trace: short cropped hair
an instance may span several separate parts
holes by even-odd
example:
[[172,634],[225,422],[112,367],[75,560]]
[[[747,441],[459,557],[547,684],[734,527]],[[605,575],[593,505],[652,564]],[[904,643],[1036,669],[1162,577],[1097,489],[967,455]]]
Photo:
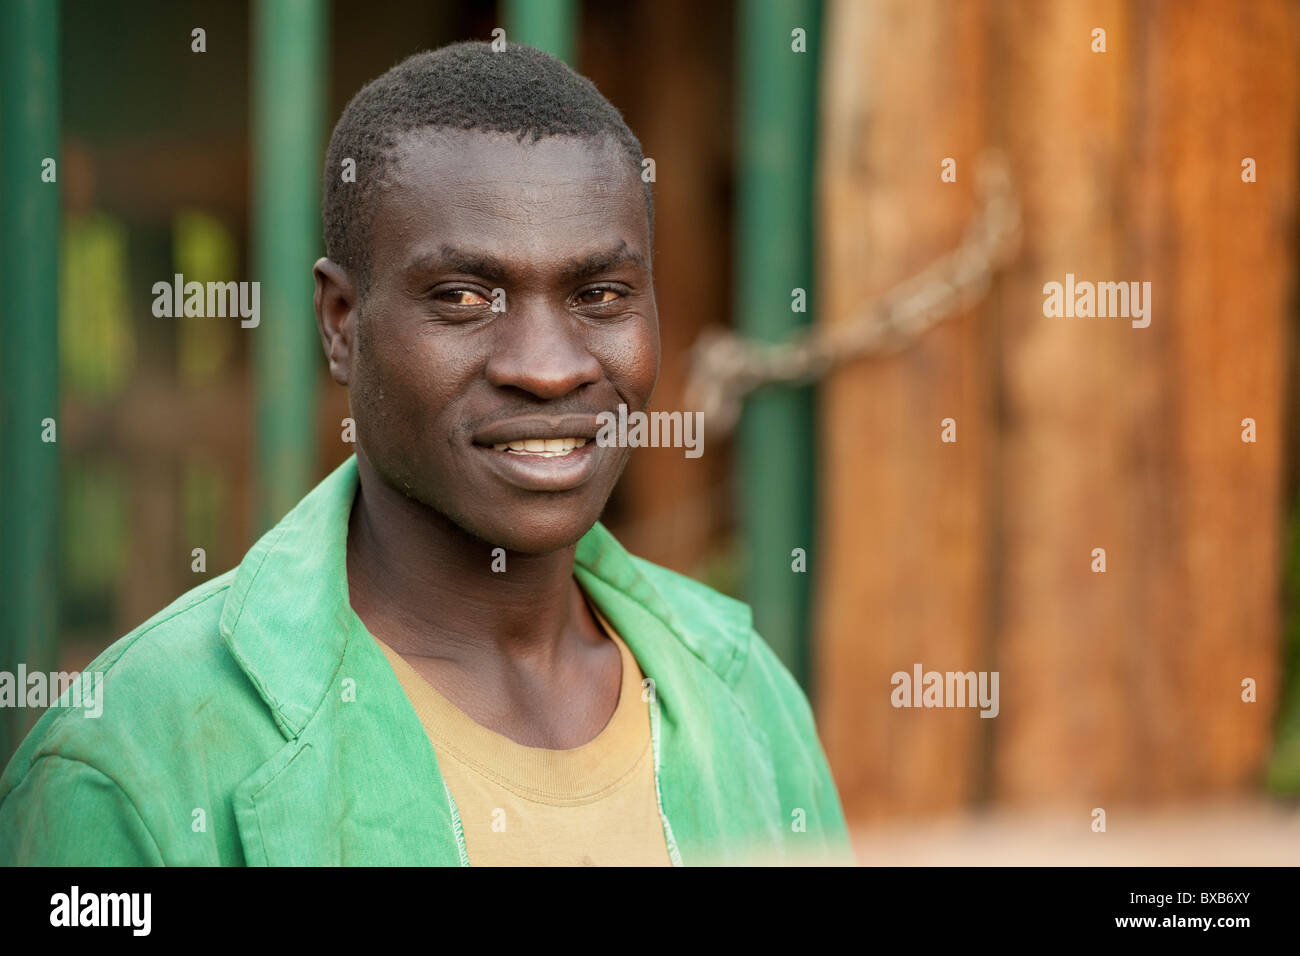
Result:
[[[376,188],[393,162],[394,148],[402,134],[424,128],[514,133],[520,142],[562,134],[597,138],[612,137],[641,176],[643,157],[641,145],[616,108],[586,79],[557,59],[533,47],[512,43],[496,53],[489,42],[461,42],[409,57],[366,85],[354,96],[335,125],[328,148],[324,172],[322,217],[327,257],[347,270],[358,284],[359,295],[364,296],[370,279],[370,231]],[[651,237],[654,226],[653,199],[649,182],[642,176]],[[345,158],[355,161],[356,182],[345,182],[341,175]]]

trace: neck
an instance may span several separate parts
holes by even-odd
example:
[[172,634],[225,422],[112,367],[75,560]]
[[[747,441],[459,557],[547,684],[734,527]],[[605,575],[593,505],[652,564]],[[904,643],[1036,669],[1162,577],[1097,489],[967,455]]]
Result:
[[506,571],[493,571],[494,546],[465,532],[443,515],[393,489],[375,471],[363,455],[358,453],[359,487],[350,518],[347,545],[348,584],[352,606],[369,630],[400,654],[451,659],[470,666],[484,658],[557,657],[580,617],[586,614],[584,600],[572,574],[576,545],[540,556],[506,552]]

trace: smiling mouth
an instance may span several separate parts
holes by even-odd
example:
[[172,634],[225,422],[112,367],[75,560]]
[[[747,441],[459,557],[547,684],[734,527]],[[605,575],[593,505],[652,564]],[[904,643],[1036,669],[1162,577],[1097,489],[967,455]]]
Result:
[[563,437],[561,438],[535,439],[525,439],[493,444],[492,448],[497,451],[502,451],[512,454],[539,457],[563,457],[588,444],[589,438]]
[[587,483],[598,469],[602,460],[601,449],[593,439],[587,436],[561,433],[558,437],[516,437],[498,432],[476,446],[485,456],[482,460],[495,475],[509,484],[528,492],[570,492]]

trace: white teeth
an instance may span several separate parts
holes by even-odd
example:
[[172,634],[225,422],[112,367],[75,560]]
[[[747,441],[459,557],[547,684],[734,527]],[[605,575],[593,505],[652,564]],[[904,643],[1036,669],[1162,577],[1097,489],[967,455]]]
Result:
[[554,457],[566,455],[576,449],[586,445],[590,439],[584,438],[565,437],[550,439],[527,439],[493,444],[494,450],[544,457]]

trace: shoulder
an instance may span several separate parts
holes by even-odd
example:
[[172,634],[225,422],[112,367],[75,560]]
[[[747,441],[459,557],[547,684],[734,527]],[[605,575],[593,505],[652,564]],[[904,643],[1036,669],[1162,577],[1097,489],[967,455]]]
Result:
[[[107,648],[79,674],[79,706],[50,706],[20,745],[0,779],[0,802],[8,796],[36,764],[50,756],[92,767],[128,790],[132,778],[146,778],[163,770],[157,765],[166,754],[183,755],[199,725],[194,718],[209,707],[229,713],[242,698],[249,699],[256,693],[222,642],[219,623],[234,571],[199,585]],[[68,695],[62,701],[76,700]]]
[[795,677],[756,629],[750,607],[699,582],[636,557],[631,558],[637,568],[662,596],[671,610],[674,631],[691,652],[723,682],[755,735],[768,751],[781,804],[799,813],[804,825],[790,851],[801,854],[804,861],[850,863],[853,859],[839,797],[819,738],[810,701]]
[[[220,625],[234,575],[231,571],[190,591],[106,649],[79,675],[80,702],[70,689],[55,707],[50,707],[19,746],[0,779],[0,865],[148,865],[164,861],[192,865],[239,861],[240,849],[231,796],[238,784],[283,746],[283,738],[264,699],[227,648]],[[192,825],[196,813],[204,823],[196,830]]]

